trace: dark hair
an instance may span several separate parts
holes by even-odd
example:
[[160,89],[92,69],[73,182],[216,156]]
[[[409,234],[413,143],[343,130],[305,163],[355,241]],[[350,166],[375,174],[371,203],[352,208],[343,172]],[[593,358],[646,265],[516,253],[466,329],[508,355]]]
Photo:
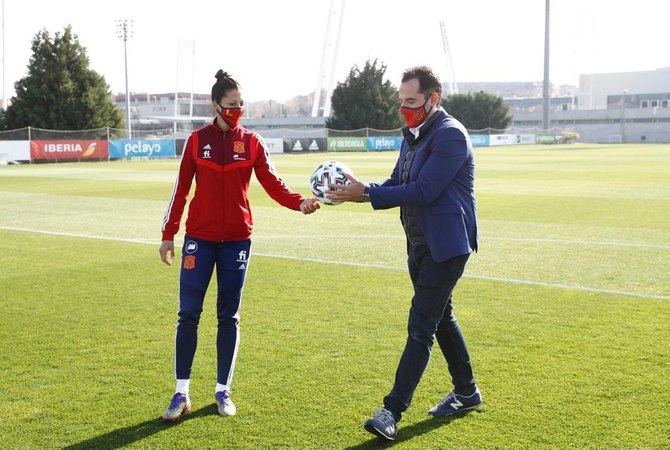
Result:
[[211,93],[211,97],[212,101],[218,102],[230,90],[239,89],[240,86],[238,82],[231,77],[228,73],[223,71],[224,70],[219,69],[215,76],[217,80],[215,84],[212,87]]
[[422,93],[428,93],[429,96],[433,92],[437,92],[441,97],[442,89],[441,82],[430,67],[424,66],[417,66],[405,70],[402,76],[402,83],[414,79],[418,79],[420,87],[419,92]]

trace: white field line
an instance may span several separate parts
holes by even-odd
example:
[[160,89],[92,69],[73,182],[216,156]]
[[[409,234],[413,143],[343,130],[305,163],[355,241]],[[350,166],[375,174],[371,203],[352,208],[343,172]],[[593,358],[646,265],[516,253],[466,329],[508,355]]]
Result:
[[644,243],[625,242],[615,241],[600,241],[576,239],[563,239],[541,238],[526,238],[504,237],[485,237],[482,241],[490,240],[528,242],[553,243],[566,244],[571,245],[575,244],[579,245],[610,246],[640,248],[665,249],[670,249],[670,244]]
[[[465,274],[464,278],[510,283],[515,284],[537,286],[579,291],[593,293],[599,293],[647,299],[664,300],[670,300],[670,296],[600,288],[578,285],[574,285],[504,277]],[[0,230],[24,232],[58,236],[110,241],[157,246],[157,240],[121,238],[110,237],[62,232],[57,232],[35,229],[0,226]],[[401,271],[406,269],[389,265],[332,260],[255,252],[258,256],[316,263],[381,269]]]
[[[498,237],[492,237],[488,236],[480,239],[484,242],[489,241],[539,242],[537,243],[554,243],[572,245],[614,246],[619,247],[646,248],[670,250],[670,244],[645,243],[641,243],[614,241],[598,241],[592,240],[570,239],[534,238]],[[254,234],[253,239],[310,239],[326,237],[328,238],[357,239],[404,239],[404,235],[365,235],[361,234],[341,235],[334,234],[312,235],[287,234],[281,235],[270,235]]]

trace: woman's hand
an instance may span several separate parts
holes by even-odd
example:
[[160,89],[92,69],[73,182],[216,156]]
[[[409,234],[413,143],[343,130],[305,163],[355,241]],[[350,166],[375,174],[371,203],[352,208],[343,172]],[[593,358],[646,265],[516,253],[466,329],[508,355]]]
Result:
[[161,260],[166,264],[170,266],[174,257],[175,252],[174,251],[174,241],[170,240],[163,240],[160,247],[159,252]]
[[314,213],[316,210],[320,208],[320,207],[318,199],[314,198],[308,198],[310,199],[305,199],[300,205],[300,211],[304,214],[306,215]]

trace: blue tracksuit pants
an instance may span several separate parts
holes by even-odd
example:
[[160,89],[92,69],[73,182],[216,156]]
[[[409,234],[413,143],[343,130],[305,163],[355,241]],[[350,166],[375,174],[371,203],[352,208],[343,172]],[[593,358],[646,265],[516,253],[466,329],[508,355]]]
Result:
[[197,330],[205,296],[214,268],[216,267],[218,293],[217,298],[217,315],[218,321],[217,344],[217,382],[227,386],[231,385],[240,338],[239,327],[239,316],[242,292],[249,261],[251,243],[249,240],[236,242],[213,242],[186,236],[182,252],[182,264],[180,278],[179,308],[176,341],[176,355],[175,370],[177,379],[189,379],[197,344]]

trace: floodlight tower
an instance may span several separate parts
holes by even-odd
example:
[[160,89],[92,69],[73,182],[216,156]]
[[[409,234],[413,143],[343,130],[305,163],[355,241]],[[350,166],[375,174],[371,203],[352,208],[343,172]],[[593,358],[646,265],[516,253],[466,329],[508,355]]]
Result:
[[449,90],[448,94],[454,94],[458,93],[458,88],[456,80],[453,62],[448,40],[446,25],[444,20],[440,20],[440,26],[443,48],[447,70],[447,86]]
[[545,29],[544,52],[544,68],[543,91],[543,130],[549,130],[550,126],[550,116],[549,118],[550,109],[549,74],[549,61],[550,39],[550,0],[545,0]]
[[189,115],[192,119],[193,114],[194,100],[194,88],[195,66],[195,51],[196,43],[195,39],[184,41],[184,46],[187,51],[191,54],[191,64],[192,62],[191,71],[191,87],[189,109]]
[[134,20],[122,19],[116,21],[116,31],[117,37],[123,40],[124,48],[125,79],[126,101],[126,116],[128,139],[132,139],[132,130],[130,112],[130,97],[128,85],[128,74],[127,51],[127,40],[132,37]]
[[6,82],[5,75],[6,60],[5,45],[5,2],[6,1],[2,0],[1,9],[1,19],[2,37],[1,35],[2,43],[2,104],[0,109],[5,110],[7,109],[6,100],[6,95],[5,86]]
[[[321,93],[325,86],[325,95],[323,111],[323,117],[330,116],[331,102],[331,98],[333,89],[335,72],[336,67],[342,28],[343,19],[346,0],[331,0],[322,50],[321,59],[312,109],[312,117],[319,117],[319,108],[321,100]],[[337,21],[337,29],[333,30],[333,24]],[[327,78],[327,71],[329,74]]]

